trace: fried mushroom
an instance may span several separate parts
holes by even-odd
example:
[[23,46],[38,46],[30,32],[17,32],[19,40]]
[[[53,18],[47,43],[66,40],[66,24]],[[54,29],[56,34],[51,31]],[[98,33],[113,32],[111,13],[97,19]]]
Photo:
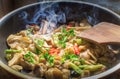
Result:
[[63,75],[62,71],[57,68],[50,68],[49,70],[48,68],[48,72],[47,70],[45,76],[46,78],[47,79],[63,79]]
[[33,71],[34,74],[38,77],[43,77],[44,76],[47,69],[47,66],[42,63],[41,63],[37,65],[36,65]]
[[19,63],[20,59],[22,56],[20,53],[15,53],[17,54],[14,54],[13,58],[9,61],[8,62],[8,66],[11,66]]
[[35,64],[30,63],[26,61],[22,58],[20,60],[20,65],[24,68],[22,69],[29,70],[34,70],[35,66]]

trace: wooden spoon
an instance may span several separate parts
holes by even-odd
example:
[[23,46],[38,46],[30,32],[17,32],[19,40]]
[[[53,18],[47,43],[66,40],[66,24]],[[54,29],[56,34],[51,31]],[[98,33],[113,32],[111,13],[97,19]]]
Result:
[[88,40],[92,41],[102,44],[110,43],[108,44],[116,43],[120,43],[120,26],[118,25],[106,22],[102,22],[98,24],[94,26],[94,27],[84,31],[79,35],[78,36]]

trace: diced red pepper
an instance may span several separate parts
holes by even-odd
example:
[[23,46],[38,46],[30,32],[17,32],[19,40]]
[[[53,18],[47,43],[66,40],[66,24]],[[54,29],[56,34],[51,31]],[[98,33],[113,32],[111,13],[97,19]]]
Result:
[[80,50],[76,42],[73,47],[74,48],[74,52],[77,56],[78,55],[80,54]]
[[36,24],[29,24],[32,26],[36,26]]
[[71,23],[69,23],[67,27],[67,31],[68,30],[74,25]]
[[69,23],[68,27],[72,27],[74,25],[71,23]]
[[60,51],[59,49],[52,48],[49,50],[49,54],[52,55],[58,54]]

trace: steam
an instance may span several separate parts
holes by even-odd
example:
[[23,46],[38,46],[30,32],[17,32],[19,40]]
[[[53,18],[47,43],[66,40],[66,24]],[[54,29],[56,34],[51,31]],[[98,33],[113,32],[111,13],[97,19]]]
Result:
[[88,22],[92,25],[94,25],[98,23],[99,22],[97,18],[96,18],[98,15],[97,9],[93,7],[93,11],[92,9],[89,15],[89,13],[85,11],[86,12],[81,12],[84,11],[84,7],[80,5],[79,6],[77,9],[75,8],[70,7],[71,5],[70,6],[64,5],[64,8],[63,5],[61,9],[61,5],[57,3],[43,3],[45,4],[41,4],[34,8],[35,10],[32,12],[23,11],[19,16],[24,22],[26,25],[29,24],[36,24],[40,26],[40,32],[44,33],[42,34],[46,33],[49,33],[54,30],[54,29],[58,27],[58,24],[64,24],[70,20],[73,21],[71,20],[79,21],[84,18],[87,18]]
[[99,17],[98,10],[96,7],[92,7],[94,8],[92,9],[90,15],[88,16],[87,14],[86,16],[89,23],[91,23],[91,25],[97,25],[95,24],[99,23],[99,21],[97,17]]
[[[50,30],[46,30],[46,33],[48,33],[55,29],[58,23],[66,23],[66,18],[65,13],[60,10],[59,9],[59,5],[55,3],[50,3],[48,4],[43,4],[39,5],[39,6],[35,11],[33,16],[29,21],[29,13],[28,13],[25,11],[20,14],[20,18],[21,16],[22,18],[26,24],[36,24],[40,26],[41,27],[40,31],[42,31],[44,29],[44,25],[47,25],[45,28]],[[43,24],[46,23],[48,24]],[[47,22],[44,22],[45,21]]]

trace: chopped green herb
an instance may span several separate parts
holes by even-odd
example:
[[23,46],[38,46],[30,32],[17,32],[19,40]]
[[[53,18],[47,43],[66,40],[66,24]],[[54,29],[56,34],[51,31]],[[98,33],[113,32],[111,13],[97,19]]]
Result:
[[58,35],[62,38],[60,39],[59,40],[59,41],[62,47],[65,48],[66,47],[66,43],[65,43],[68,39],[70,36],[75,36],[74,29],[71,29],[68,31],[64,28],[61,29],[62,32],[63,33]]
[[51,66],[55,65],[54,64],[54,56],[50,56],[48,61]]
[[44,56],[42,54],[39,58],[40,62],[42,60],[45,60]]
[[59,45],[63,48],[67,47],[66,46],[66,43],[60,40],[59,41]]
[[37,55],[41,54],[41,52],[37,47],[36,50],[36,54],[39,54]]
[[70,55],[70,59],[77,58],[78,58],[78,55],[72,54]]
[[66,59],[64,56],[61,60],[62,63],[64,63]]
[[44,48],[48,51],[51,49],[49,48]]
[[42,47],[44,44],[44,40],[42,39],[35,39],[35,43],[40,47]]
[[67,36],[63,36],[62,41],[65,42],[67,41],[68,37]]
[[68,33],[70,36],[75,36],[74,29],[70,29]]
[[30,63],[36,64],[34,63],[36,62],[34,58],[31,58],[27,61]]
[[58,47],[65,48],[66,46],[65,42],[62,41],[62,37],[58,37],[60,36],[56,34],[53,35],[53,40],[56,46]]
[[36,39],[34,40],[35,46],[40,52],[38,53],[42,52],[42,53],[46,52],[46,50],[43,46],[44,44],[44,40],[42,39]]
[[61,27],[61,32],[65,35],[68,33],[64,27],[62,29]]
[[72,61],[79,61],[79,59],[77,55],[73,54],[69,54],[65,56],[67,57],[66,58],[71,60]]
[[54,34],[53,37],[54,42],[57,47],[66,48],[66,42],[68,39],[68,37],[73,36],[75,36],[74,30],[72,29],[71,28],[68,32],[65,28],[61,28],[61,34]]
[[44,57],[47,61],[48,60],[50,56],[48,52],[47,51],[44,55]]
[[22,51],[20,50],[11,49],[7,49],[6,48],[5,53],[20,53]]
[[34,64],[36,63],[34,62],[36,62],[32,53],[33,52],[28,51],[28,53],[24,55],[24,59],[28,62]]
[[48,61],[51,66],[55,65],[54,64],[54,56],[50,56],[48,52],[47,51],[44,55],[44,58]]

